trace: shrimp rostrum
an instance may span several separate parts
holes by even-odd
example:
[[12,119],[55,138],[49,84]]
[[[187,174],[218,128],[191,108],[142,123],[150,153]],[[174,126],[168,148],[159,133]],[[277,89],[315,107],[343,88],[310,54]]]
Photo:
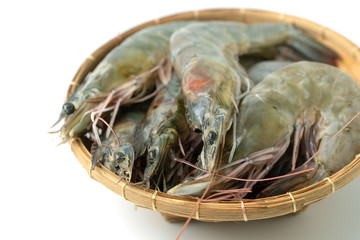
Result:
[[[236,149],[233,162],[224,164],[220,169],[219,176],[214,181],[212,188],[216,188],[220,185],[224,186],[235,185],[234,181],[228,178],[242,178],[246,177],[251,180],[241,184],[241,188],[251,188],[256,182],[250,179],[262,180],[291,145],[291,155],[289,159],[293,173],[308,170],[296,175],[287,176],[276,181],[262,192],[261,196],[275,195],[292,191],[317,182],[335,173],[351,161],[360,150],[360,119],[355,119],[331,141],[329,141],[360,109],[360,88],[349,75],[334,67],[320,63],[303,61],[288,65],[272,73],[252,89],[242,101],[237,122],[237,131]],[[210,182],[209,177],[180,184],[169,191],[173,194],[198,194],[203,192]],[[297,162],[300,150],[305,157],[305,163],[299,166]],[[241,193],[239,199],[246,194]]]
[[244,93],[248,91],[252,85],[244,69],[239,63],[239,57],[244,54],[260,52],[264,49],[281,44],[288,44],[312,60],[328,62],[332,62],[337,55],[333,52],[291,25],[283,24],[255,24],[249,25],[236,22],[228,22],[215,21],[211,22],[201,22],[188,25],[180,29],[173,34],[170,41],[172,60],[175,70],[182,79],[182,85],[188,123],[194,131],[201,132],[204,145],[201,155],[201,164],[204,169],[212,171],[216,165],[219,154],[219,150],[226,133],[230,129],[239,102]]

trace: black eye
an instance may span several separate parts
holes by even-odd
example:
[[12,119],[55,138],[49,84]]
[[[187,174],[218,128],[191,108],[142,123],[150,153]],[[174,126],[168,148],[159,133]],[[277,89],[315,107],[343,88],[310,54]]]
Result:
[[72,103],[68,102],[65,102],[67,103],[64,103],[62,107],[62,111],[65,115],[69,115],[73,113],[75,111],[75,107]]
[[201,133],[201,130],[199,128],[195,128],[194,131],[196,133]]
[[210,145],[214,144],[215,139],[216,141],[217,135],[214,131],[211,131],[208,136],[208,142]]

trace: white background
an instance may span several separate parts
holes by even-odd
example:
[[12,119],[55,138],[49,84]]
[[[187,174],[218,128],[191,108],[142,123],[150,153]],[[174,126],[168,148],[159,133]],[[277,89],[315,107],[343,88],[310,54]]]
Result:
[[[1,120],[0,219],[0,239],[150,239],[174,239],[182,227],[182,223],[166,223],[159,213],[140,208],[135,212],[133,205],[89,177],[72,153],[68,145],[55,146],[60,142],[56,135],[47,134],[51,126],[57,118],[69,84],[78,68],[88,55],[104,43],[118,34],[140,23],[163,16],[189,10],[212,8],[253,8],[275,11],[302,17],[324,25],[342,34],[354,42],[360,45],[359,21],[359,9],[354,5],[355,1],[313,1],[225,1],[186,1],[141,1],[137,0],[117,1],[63,1],[57,4],[32,0],[34,1],[1,1],[0,6],[0,34]],[[359,239],[360,233],[359,221],[360,217],[360,178],[357,179],[324,200],[311,206],[300,214],[268,220],[240,223],[204,223],[192,221],[181,238],[184,239]]]

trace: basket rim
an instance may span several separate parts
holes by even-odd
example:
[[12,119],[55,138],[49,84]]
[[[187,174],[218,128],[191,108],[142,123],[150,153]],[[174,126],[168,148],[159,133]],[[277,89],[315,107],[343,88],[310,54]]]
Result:
[[[124,39],[137,31],[146,27],[168,22],[180,20],[233,20],[245,22],[277,22],[290,23],[302,29],[326,45],[333,43],[334,48],[337,42],[341,42],[343,46],[337,50],[343,51],[341,55],[343,62],[350,61],[353,67],[360,64],[360,50],[358,46],[346,38],[330,29],[305,19],[285,14],[262,10],[239,8],[241,9],[212,9],[191,11],[170,15],[143,23],[128,30],[104,44],[89,56],[80,67],[70,84],[66,97],[67,100],[75,89],[83,80],[89,72],[93,70],[109,51],[121,43]],[[313,203],[323,199],[348,183],[360,174],[360,154],[358,154],[353,161],[331,176],[315,184],[290,193],[259,199],[255,201],[247,201],[207,202],[201,202],[195,216],[200,221],[243,221],[270,218],[296,212]],[[146,189],[135,184],[127,182],[100,164],[94,170],[88,171],[90,176],[116,193],[139,206],[161,212],[183,217],[189,217],[198,201],[187,197],[176,196],[150,189]],[[86,170],[90,169],[91,163],[91,155],[82,142],[80,138],[70,138],[69,143],[77,159]],[[353,69],[352,75],[360,86],[359,73]],[[181,206],[181,211],[173,207],[177,205]],[[259,210],[264,214],[258,214]]]

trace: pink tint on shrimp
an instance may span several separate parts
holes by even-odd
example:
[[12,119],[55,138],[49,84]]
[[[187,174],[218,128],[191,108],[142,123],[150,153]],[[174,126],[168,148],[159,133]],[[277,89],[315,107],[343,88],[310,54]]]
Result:
[[212,82],[210,78],[205,77],[201,75],[193,75],[187,79],[185,86],[184,84],[183,89],[183,91],[190,91],[196,95],[200,93],[210,91],[208,90],[212,87],[210,86]]

